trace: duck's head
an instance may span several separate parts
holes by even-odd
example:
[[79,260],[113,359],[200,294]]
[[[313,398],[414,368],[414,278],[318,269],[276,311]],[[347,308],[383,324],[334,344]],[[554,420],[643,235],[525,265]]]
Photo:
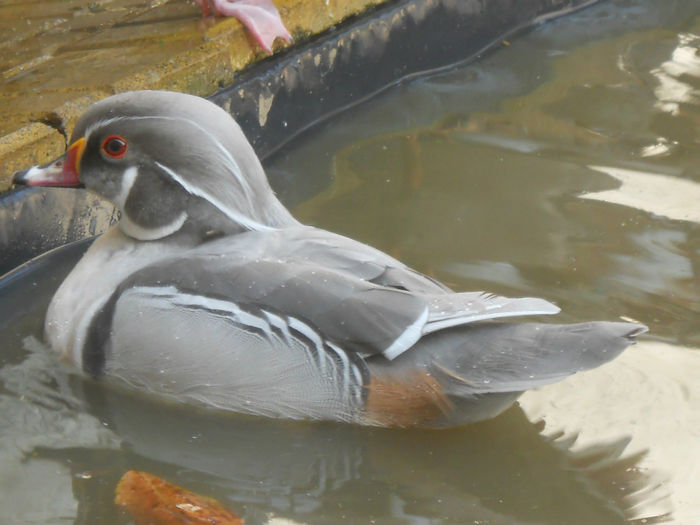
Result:
[[181,231],[202,235],[250,230],[273,229],[295,221],[272,192],[258,158],[238,125],[223,109],[204,99],[181,93],[158,91],[139,91],[115,95],[93,105],[78,121],[65,154],[52,162],[13,174],[14,183],[35,186],[84,187],[115,204],[121,211],[120,227],[126,235],[141,240],[160,239]]

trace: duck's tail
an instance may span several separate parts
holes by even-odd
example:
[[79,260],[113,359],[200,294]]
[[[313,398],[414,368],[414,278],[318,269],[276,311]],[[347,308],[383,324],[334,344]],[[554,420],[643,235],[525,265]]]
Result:
[[467,394],[522,391],[558,381],[577,372],[594,368],[617,357],[624,349],[635,342],[637,336],[647,331],[645,326],[630,323],[612,322],[590,322],[580,324],[558,325],[535,323],[491,323],[464,327],[458,344],[451,345],[449,340],[457,334],[444,334],[446,340],[434,348],[430,362],[435,374],[444,376],[445,380],[457,393],[465,390]]
[[635,342],[637,336],[647,331],[646,327],[638,324],[617,322],[594,322],[564,325],[529,323],[488,322],[451,328],[426,336],[408,352],[394,362],[392,368],[400,375],[402,370],[425,370],[441,396],[443,404],[443,417],[437,419],[428,426],[446,426],[481,420],[494,416],[507,408],[524,391],[561,380],[577,372],[595,368],[615,358],[626,348]]

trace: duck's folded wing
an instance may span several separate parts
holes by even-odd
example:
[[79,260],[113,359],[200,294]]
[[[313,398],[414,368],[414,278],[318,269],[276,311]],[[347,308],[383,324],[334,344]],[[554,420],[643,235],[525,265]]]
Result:
[[452,293],[450,289],[432,278],[412,269],[385,253],[353,239],[320,229],[304,226],[266,234],[262,236],[255,232],[249,232],[243,235],[237,235],[232,244],[230,239],[223,239],[219,246],[223,254],[230,254],[236,252],[248,254],[251,258],[255,257],[268,258],[275,255],[287,261],[310,262],[319,267],[340,272],[362,280],[385,286],[418,293],[431,293],[435,294]]
[[149,292],[160,301],[167,296],[174,305],[197,303],[198,308],[219,312],[223,309],[251,312],[265,324],[271,315],[279,323],[304,327],[308,337],[332,343],[345,351],[366,355],[381,354],[392,360],[414,345],[424,334],[459,325],[496,318],[558,313],[559,308],[543,300],[532,298],[510,299],[480,292],[436,295],[415,293],[370,282],[337,271],[325,269],[310,263],[253,259],[238,256],[220,257],[197,256],[157,264],[139,271],[121,285],[118,294],[135,287]]

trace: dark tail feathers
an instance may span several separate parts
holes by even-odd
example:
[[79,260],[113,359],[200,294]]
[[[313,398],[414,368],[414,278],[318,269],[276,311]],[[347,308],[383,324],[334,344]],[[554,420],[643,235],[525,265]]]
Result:
[[648,330],[645,326],[630,323],[614,322],[591,322],[579,324],[559,325],[533,323],[488,323],[465,326],[435,334],[436,341],[431,342],[430,360],[428,364],[448,395],[462,397],[488,393],[520,392],[543,385],[553,383],[577,372],[597,367],[615,358],[641,334]]

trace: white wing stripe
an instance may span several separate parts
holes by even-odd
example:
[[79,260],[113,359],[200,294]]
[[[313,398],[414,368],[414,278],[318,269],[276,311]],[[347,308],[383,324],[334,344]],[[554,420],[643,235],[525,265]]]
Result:
[[423,330],[428,318],[428,308],[426,307],[422,313],[412,324],[408,326],[400,336],[396,338],[392,344],[381,353],[390,360],[396,357],[415,344],[423,334]]
[[321,373],[326,375],[328,368],[328,362],[331,358],[325,347],[331,348],[340,358],[345,385],[344,392],[347,392],[347,386],[350,382],[349,372],[350,364],[347,356],[343,350],[331,344],[326,345],[318,333],[309,326],[298,319],[293,317],[288,317],[286,322],[281,317],[261,309],[263,318],[241,309],[236,303],[199,295],[194,295],[181,292],[174,286],[165,286],[163,287],[136,287],[132,290],[138,293],[149,294],[170,299],[173,304],[180,306],[198,306],[208,310],[224,312],[230,314],[230,318],[237,322],[263,331],[268,340],[279,339],[272,330],[273,326],[282,332],[289,344],[293,337],[289,331],[289,327],[298,332],[310,341],[314,345],[315,353],[311,352],[312,348],[305,346],[310,360],[316,363]]
[[281,331],[284,336],[286,341],[288,345],[292,343],[292,337],[289,331],[286,321],[282,318],[276,315],[264,310],[262,312],[266,317],[269,323],[273,326]]
[[220,300],[204,296],[188,294],[181,292],[173,286],[168,286],[164,287],[135,287],[133,290],[138,293],[150,294],[161,297],[169,298],[173,304],[180,306],[197,306],[202,307],[208,310],[225,312],[229,314],[232,320],[251,327],[262,330],[268,338],[271,340],[276,338],[268,322],[264,319],[241,309],[239,306],[232,302]]
[[[508,303],[497,305],[500,310],[495,312],[496,308],[490,309],[486,306],[483,311],[476,313],[465,312],[461,314],[457,313],[451,316],[447,317],[436,316],[435,321],[429,318],[423,329],[423,335],[447,328],[476,322],[486,320],[508,317],[543,315],[551,315],[559,313],[560,309],[556,306],[544,300],[529,298],[523,298],[521,299],[512,299]],[[529,303],[531,307],[523,309],[523,305]]]
[[[336,377],[340,385],[339,391],[346,401],[360,402],[362,398],[363,377],[361,371],[350,359],[347,353],[340,347],[323,339],[312,327],[297,318],[291,317],[285,318],[262,309],[259,316],[245,310],[235,303],[210,297],[182,292],[173,285],[167,286],[136,286],[129,292],[162,298],[173,306],[186,307],[199,307],[243,325],[262,331],[268,340],[281,342],[280,332],[288,346],[292,347],[301,343],[310,362],[317,365],[321,374],[328,377]],[[414,344],[410,341],[414,336],[417,329],[420,337],[420,328],[425,321],[427,311],[416,323],[396,340],[407,348]],[[332,376],[326,376],[330,366],[332,369]],[[400,348],[395,342],[390,348]],[[297,331],[299,335],[293,335],[290,330]],[[300,339],[299,334],[306,340]],[[336,360],[332,354],[337,355]]]
[[326,372],[326,353],[323,348],[323,341],[317,333],[307,325],[294,317],[288,317],[289,326],[293,329],[299,332],[310,340],[312,341],[317,351],[318,364],[319,368],[324,375]]
[[350,363],[348,358],[346,354],[342,349],[331,343],[327,343],[327,346],[340,358],[341,362],[342,372],[343,376],[342,389],[343,393],[346,397],[349,392],[350,384]]

